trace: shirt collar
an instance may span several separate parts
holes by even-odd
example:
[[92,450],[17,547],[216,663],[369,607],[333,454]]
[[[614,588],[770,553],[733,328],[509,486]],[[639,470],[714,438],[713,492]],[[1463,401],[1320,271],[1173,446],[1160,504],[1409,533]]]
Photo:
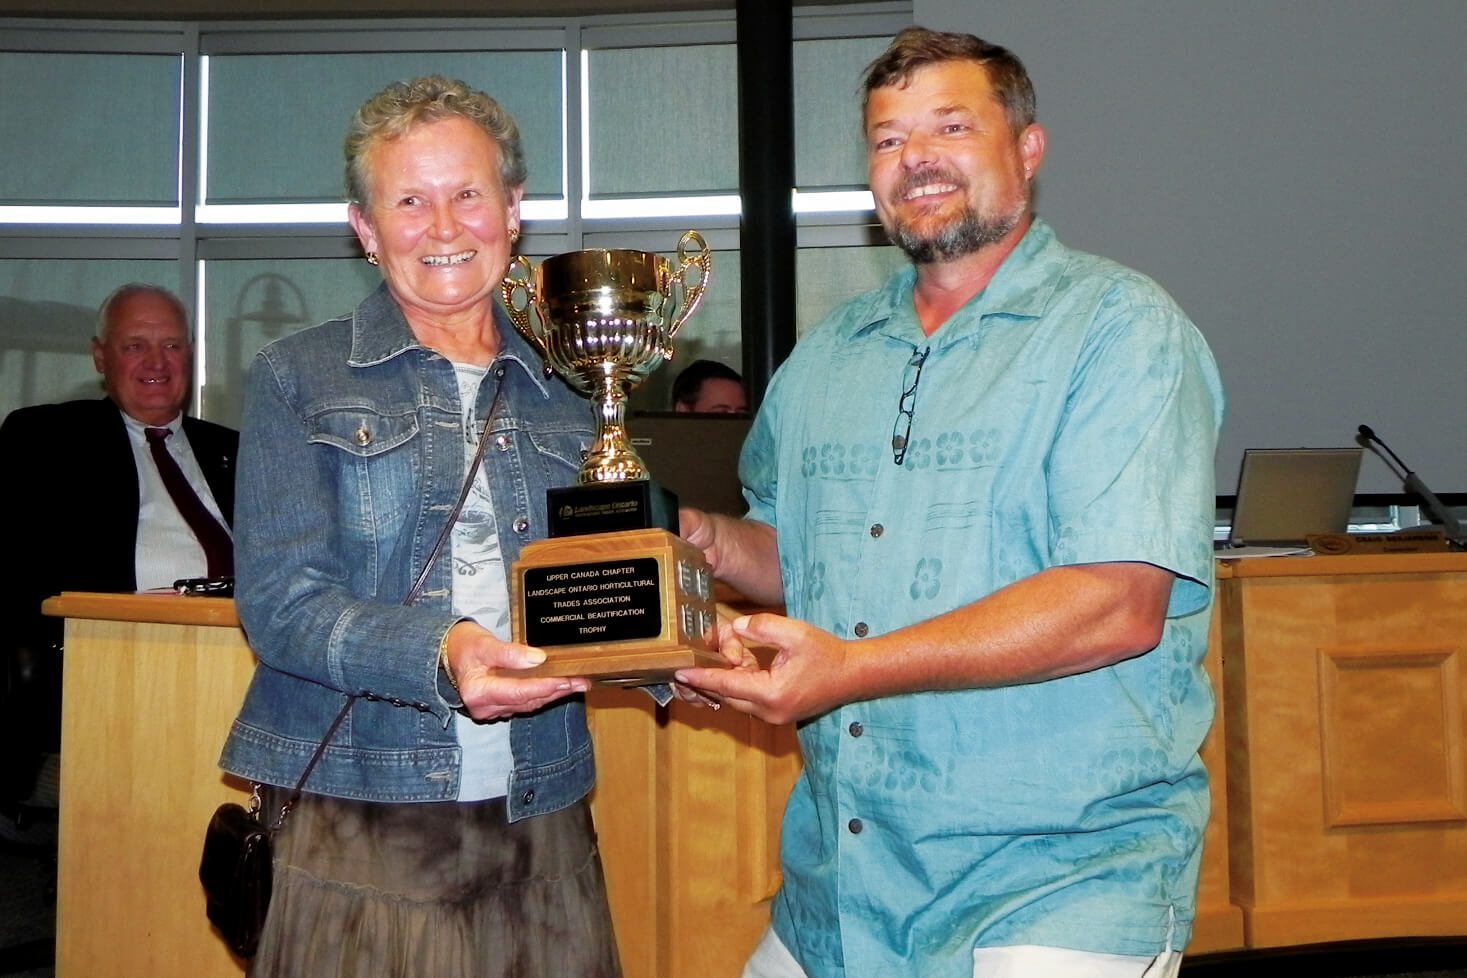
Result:
[[[145,423],[133,417],[118,406],[118,412],[127,428],[139,437],[143,436],[144,431],[149,428],[168,428],[176,436],[182,429],[183,412],[178,413],[171,421],[161,425]],[[116,402],[111,402],[116,406]]]
[[1055,238],[1052,228],[1037,216],[1016,247],[1005,259],[986,288],[963,308],[976,310],[976,316],[953,319],[928,341],[917,322],[913,297],[916,275],[915,267],[909,264],[889,279],[883,288],[872,294],[868,310],[858,318],[857,335],[879,330],[884,335],[920,345],[928,343],[938,348],[978,336],[982,319],[994,314],[1028,319],[1040,317],[1053,298],[1059,283],[1058,272],[1064,264],[1066,250]]

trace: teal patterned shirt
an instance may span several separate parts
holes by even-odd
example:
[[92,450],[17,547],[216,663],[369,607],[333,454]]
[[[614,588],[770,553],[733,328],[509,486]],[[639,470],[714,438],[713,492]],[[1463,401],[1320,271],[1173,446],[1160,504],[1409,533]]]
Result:
[[[786,810],[782,839],[784,882],[772,914],[775,930],[812,978],[970,977],[973,947],[1035,944],[1147,956],[1186,943],[1192,922],[1202,833],[1208,814],[1207,778],[1196,753],[1213,717],[1214,699],[1202,666],[1211,601],[1214,454],[1223,395],[1213,358],[1195,326],[1154,282],[1112,262],[1068,249],[1037,219],[987,288],[928,338],[914,317],[912,268],[837,309],[803,338],[771,384],[740,461],[751,518],[775,526],[789,614],[843,637],[877,636],[948,612],[1054,565],[1144,561],[1176,574],[1161,644],[1146,655],[1087,673],[1029,685],[895,696],[848,705],[803,725],[800,735],[806,766]],[[895,465],[891,438],[914,355],[930,347],[916,388],[906,458]]]

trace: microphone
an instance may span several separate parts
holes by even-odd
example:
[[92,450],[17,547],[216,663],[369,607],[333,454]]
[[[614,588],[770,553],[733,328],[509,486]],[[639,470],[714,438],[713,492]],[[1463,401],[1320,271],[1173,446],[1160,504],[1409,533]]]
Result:
[[1384,450],[1395,464],[1392,468],[1396,475],[1401,478],[1406,491],[1421,498],[1432,515],[1444,528],[1447,539],[1459,548],[1467,548],[1467,535],[1454,515],[1427,487],[1424,483],[1376,434],[1370,426],[1361,423],[1358,429],[1361,443],[1368,446],[1372,444]]

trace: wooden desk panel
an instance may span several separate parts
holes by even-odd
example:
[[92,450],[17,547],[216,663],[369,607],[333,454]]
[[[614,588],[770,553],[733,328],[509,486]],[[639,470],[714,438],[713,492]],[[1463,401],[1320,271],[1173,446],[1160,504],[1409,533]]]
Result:
[[1261,947],[1351,939],[1467,934],[1467,718],[1462,707],[1467,688],[1467,556],[1456,554],[1249,559],[1224,569],[1220,607],[1226,713],[1232,895],[1243,911],[1249,946]]
[[771,899],[778,885],[778,839],[784,803],[801,767],[793,727],[775,727],[727,709],[716,712],[677,702],[660,709],[640,690],[597,690],[587,698],[599,770],[593,805],[625,975],[629,978],[736,978],[768,923]]
[[[85,612],[109,618],[68,618],[65,639],[56,965],[57,978],[103,975],[162,976],[166,978],[238,978],[245,970],[208,927],[197,871],[205,826],[218,803],[245,800],[247,792],[224,778],[215,762],[254,666],[237,626],[231,602],[212,599],[119,595],[63,596],[46,603],[54,614]],[[153,620],[120,620],[124,615]]]
[[[1221,712],[1202,752],[1213,779],[1214,818],[1207,831],[1192,952],[1378,937],[1467,934],[1467,665],[1467,555],[1251,559],[1223,565],[1207,668],[1220,687]],[[72,594],[48,602],[48,611],[75,616],[68,622],[57,971],[62,978],[100,973],[237,977],[242,971],[207,927],[195,875],[203,825],[219,800],[244,797],[214,768],[218,751],[254,665],[227,599]],[[637,691],[599,690],[590,697],[600,779],[593,801],[628,978],[716,978],[734,975],[765,923],[777,875],[778,822],[799,762],[792,734],[725,710],[713,714],[679,704],[661,711]]]
[[1204,663],[1218,702],[1213,726],[1198,752],[1208,772],[1211,814],[1204,836],[1202,863],[1200,868],[1196,916],[1192,938],[1186,949],[1188,954],[1242,948],[1245,942],[1243,912],[1231,899],[1229,871],[1229,843],[1227,809],[1227,789],[1229,774],[1226,764],[1227,723],[1222,701],[1221,618],[1215,608]]
[[[255,664],[228,599],[146,595],[67,594],[46,603],[49,613],[67,616],[56,971],[59,978],[99,975],[146,975],[152,978],[239,978],[244,969],[208,926],[196,873],[205,825],[219,802],[246,799],[246,787],[224,777],[215,764]],[[712,712],[677,703],[661,711],[644,692],[607,689],[590,695],[590,722],[595,735],[599,783],[592,800],[627,978],[736,976],[767,923],[769,900],[778,882],[778,823],[800,762],[792,728],[775,728],[729,710]]]

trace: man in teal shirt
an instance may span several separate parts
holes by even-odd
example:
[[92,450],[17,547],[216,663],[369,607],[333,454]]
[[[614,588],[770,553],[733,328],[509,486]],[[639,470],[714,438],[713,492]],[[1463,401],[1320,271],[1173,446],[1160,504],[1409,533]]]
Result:
[[[863,978],[1019,975],[1175,976],[1191,928],[1207,800],[1206,774],[1196,756],[1215,706],[1202,665],[1211,602],[1214,451],[1223,398],[1214,362],[1198,331],[1156,283],[1117,264],[1065,248],[1031,209],[1031,188],[1046,148],[1025,69],[1011,53],[972,36],[905,30],[867,72],[865,118],[871,188],[882,225],[913,262],[880,289],[844,304],[806,335],[772,382],[740,461],[750,512],[742,521],[685,510],[683,533],[706,552],[716,574],[757,601],[784,602],[790,617],[752,615],[723,630],[723,648],[739,669],[683,671],[682,683],[774,723],[799,722],[806,768],[788,803],[782,838],[783,881],[768,933],[744,973],[752,978]],[[756,642],[779,649],[766,671],[745,650]]]

